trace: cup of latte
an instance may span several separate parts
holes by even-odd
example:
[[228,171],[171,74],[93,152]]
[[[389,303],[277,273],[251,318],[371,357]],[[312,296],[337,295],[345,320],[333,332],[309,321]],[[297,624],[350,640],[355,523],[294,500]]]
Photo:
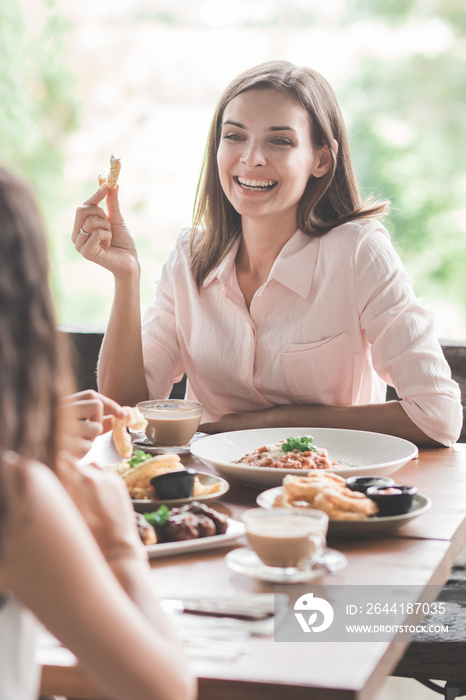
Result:
[[278,509],[267,510],[260,508],[254,508],[243,513],[242,519],[245,524],[247,537],[251,547],[264,564],[268,566],[284,568],[293,567],[300,569],[310,568],[315,561],[323,554],[326,544],[326,535],[328,527],[328,515],[322,511],[315,509]]
[[182,446],[187,444],[193,436],[197,429],[201,419],[203,408],[202,404],[194,401],[179,399],[168,399],[166,400],[151,400],[138,403],[137,406],[147,422],[145,432],[149,441],[156,446]]

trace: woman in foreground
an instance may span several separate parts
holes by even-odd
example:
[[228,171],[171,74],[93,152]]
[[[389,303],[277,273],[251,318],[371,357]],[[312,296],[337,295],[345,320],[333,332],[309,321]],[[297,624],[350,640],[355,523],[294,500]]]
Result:
[[[48,264],[45,238],[33,197],[24,183],[0,168],[0,421],[2,426],[0,452],[0,693],[2,700],[36,700],[39,690],[40,670],[35,663],[36,617],[76,655],[83,669],[110,698],[193,700],[196,686],[187,668],[182,646],[174,635],[154,595],[148,563],[135,527],[134,513],[122,480],[113,474],[91,467],[78,467],[64,446],[76,451],[75,411],[71,411],[71,429],[66,426],[68,412],[61,406],[63,389],[69,390],[55,330],[55,318],[47,282]],[[96,394],[80,409],[95,422]],[[117,413],[119,409],[110,402],[103,407]],[[70,432],[73,440],[62,441],[62,435]]]
[[[188,379],[188,396],[204,404],[204,430],[210,432],[262,427],[303,426],[360,429],[397,435],[420,444],[452,445],[460,434],[462,419],[460,395],[435,335],[432,316],[416,299],[409,278],[391,244],[388,233],[379,220],[386,210],[385,204],[361,199],[353,171],[344,123],[332,89],[317,72],[284,62],[270,62],[250,69],[231,82],[223,94],[213,118],[198,193],[194,225],[180,234],[176,247],[164,267],[153,305],[147,310],[141,330],[139,298],[139,265],[135,246],[118,207],[118,191],[101,187],[77,212],[71,240],[83,256],[109,269],[115,277],[115,298],[99,362],[99,389],[121,403],[133,404],[148,398],[163,398],[184,372]],[[394,386],[402,401],[385,402],[386,384]],[[106,195],[108,215],[99,205]]]

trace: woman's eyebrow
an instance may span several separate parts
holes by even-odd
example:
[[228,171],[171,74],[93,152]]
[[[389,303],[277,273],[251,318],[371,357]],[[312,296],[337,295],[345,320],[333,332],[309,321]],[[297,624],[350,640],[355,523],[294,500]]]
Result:
[[229,120],[225,120],[223,123],[223,125],[232,125],[242,129],[244,129],[246,128],[243,124]]
[[[272,126],[268,128],[268,131],[290,131],[297,132],[295,131],[297,130],[290,126]],[[222,125],[232,125],[242,129],[246,129],[246,128],[243,124],[230,120],[225,120]]]
[[269,131],[290,131],[297,132],[295,131],[297,130],[290,126],[271,126],[269,129]]

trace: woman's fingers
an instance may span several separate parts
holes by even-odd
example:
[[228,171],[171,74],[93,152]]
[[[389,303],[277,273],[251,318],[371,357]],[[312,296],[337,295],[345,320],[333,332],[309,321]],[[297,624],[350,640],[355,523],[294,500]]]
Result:
[[75,244],[76,250],[82,254],[86,258],[93,260],[98,256],[102,248],[110,248],[112,241],[112,234],[111,230],[100,228],[96,228],[88,235],[81,232]]
[[76,211],[76,215],[71,237],[74,244],[76,245],[80,238],[85,238],[87,234],[92,234],[95,229],[99,228],[111,230],[111,225],[108,216],[102,208],[91,205],[81,205]]
[[70,405],[69,408],[72,412],[78,421],[96,421],[101,423],[104,415],[103,404],[98,398],[90,398],[88,399],[81,399]]
[[75,245],[80,235],[83,236],[80,232],[82,230],[86,232],[92,232],[93,229],[83,226],[88,218],[88,217],[95,216],[105,221],[108,221],[108,216],[102,207],[98,206],[105,198],[108,190],[106,185],[103,185],[77,209],[72,234],[72,240]]
[[[72,242],[80,253],[86,242],[94,233],[98,232],[100,244],[104,247],[110,247],[112,234],[112,225],[117,227],[123,225],[124,227],[124,220],[119,207],[118,196],[118,185],[112,192],[104,185],[77,209],[72,234]],[[108,214],[98,205],[106,195],[107,201]],[[111,235],[105,235],[105,230]]]
[[102,394],[94,391],[94,396],[99,399],[102,403],[104,411],[104,414],[110,414],[123,419],[126,415],[126,411],[117,402]]
[[84,202],[84,205],[96,205],[100,203],[107,195],[109,191],[107,186],[108,185],[104,184],[90,197]]
[[125,412],[121,406],[111,399],[93,390],[89,390],[70,395],[62,403],[62,410],[65,421],[65,426],[64,430],[66,438],[70,440],[68,450],[76,456],[82,457],[90,448],[92,441],[103,432],[111,428],[112,416],[125,417]]
[[105,229],[111,231],[112,226],[109,220],[104,212],[99,212],[99,215],[93,214],[88,215],[85,219],[80,229],[80,234],[84,233],[88,235],[92,234],[94,230],[99,229]]
[[114,190],[108,191],[107,202],[107,207],[109,216],[111,221],[116,224],[120,224],[124,223],[123,217],[120,211],[119,204],[118,194],[119,190],[118,184]]
[[[111,192],[106,186],[102,186],[99,190],[77,209],[72,235],[72,240],[77,251],[86,259],[96,263],[109,270],[115,275],[126,274],[135,270],[135,260],[137,264],[137,251],[130,232],[125,223],[119,207],[118,196],[118,186]],[[108,216],[99,205],[106,195]]]
[[103,415],[111,414],[121,418],[125,417],[126,413],[124,409],[114,400],[92,389],[88,389],[68,395],[63,401],[63,406],[73,408],[78,414],[77,418],[90,418],[95,419]]

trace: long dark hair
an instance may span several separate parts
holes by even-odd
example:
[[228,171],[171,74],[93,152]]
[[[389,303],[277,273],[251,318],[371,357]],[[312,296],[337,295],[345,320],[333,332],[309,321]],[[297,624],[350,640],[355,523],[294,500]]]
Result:
[[[388,202],[376,202],[370,198],[362,201],[352,166],[344,121],[334,93],[327,81],[318,72],[306,67],[298,67],[286,61],[273,61],[261,64],[246,71],[231,82],[219,100],[210,129],[201,174],[197,190],[191,241],[192,273],[199,287],[241,233],[241,218],[225,196],[220,183],[216,159],[221,137],[223,114],[228,103],[241,93],[251,89],[270,88],[291,93],[308,112],[313,144],[316,149],[327,144],[332,155],[332,166],[327,174],[319,178],[310,177],[298,207],[298,227],[309,236],[321,236],[336,226],[355,219],[382,215],[387,210]],[[336,151],[335,142],[339,145]]]
[[[58,432],[57,426],[58,414],[57,407],[65,375],[64,353],[60,352],[54,309],[48,282],[49,265],[45,233],[33,193],[22,180],[0,167],[0,425],[0,481],[2,470],[2,454],[9,449],[24,457],[39,460],[54,468],[56,459]],[[8,504],[4,497],[4,490],[0,482],[0,526]]]

